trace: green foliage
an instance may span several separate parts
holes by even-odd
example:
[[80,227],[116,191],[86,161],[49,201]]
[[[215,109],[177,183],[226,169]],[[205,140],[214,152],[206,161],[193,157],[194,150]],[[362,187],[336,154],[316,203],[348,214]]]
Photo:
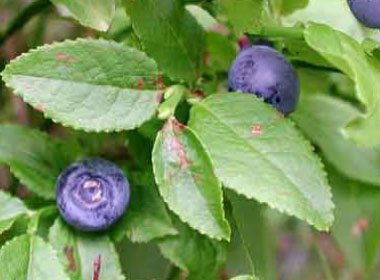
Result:
[[[0,2],[0,19],[7,19],[3,11],[16,14],[0,31],[0,66],[1,72],[0,121],[14,122],[13,106],[22,125],[0,123],[0,163],[9,167],[12,176],[8,179],[0,170],[0,280],[149,280],[155,279],[178,280],[230,280],[315,279],[347,279],[355,273],[359,279],[377,279],[379,274],[380,218],[379,208],[380,164],[380,49],[374,32],[362,27],[353,17],[345,0],[50,0],[38,0],[24,6],[20,0]],[[107,230],[95,233],[78,232],[61,219],[54,201],[56,180],[63,169],[77,160],[88,156],[108,158],[124,170],[131,184],[131,199],[128,208],[119,221]],[[238,38],[244,34],[251,38],[268,40],[293,63],[300,80],[301,99],[296,112],[286,117],[252,94],[226,93],[229,68],[238,51]],[[310,274],[295,277],[284,268],[284,258],[296,258],[294,265],[304,265],[305,253],[308,257]],[[12,91],[33,108],[24,108],[22,103],[10,97]],[[332,274],[328,268],[339,262],[340,254],[344,255],[345,265],[336,265]],[[338,249],[327,248],[317,237],[330,241]],[[302,236],[289,245],[288,237]],[[31,45],[42,45],[32,50],[22,48]],[[5,65],[14,54],[23,53]],[[67,15],[77,20],[67,23]],[[312,233],[313,229],[330,233]],[[320,264],[315,261],[316,255],[320,257]],[[320,274],[314,275],[315,266]]]

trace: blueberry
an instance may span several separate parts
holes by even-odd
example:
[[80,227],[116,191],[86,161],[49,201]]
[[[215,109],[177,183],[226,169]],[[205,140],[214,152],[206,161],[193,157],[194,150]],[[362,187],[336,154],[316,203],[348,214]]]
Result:
[[76,228],[85,231],[93,231],[104,230],[116,221],[122,215],[126,208],[129,201],[130,193],[129,183],[124,174],[116,165],[109,161],[98,158],[90,158],[75,163],[66,168],[59,176],[56,186],[56,199],[59,210],[63,218],[70,224]]
[[261,98],[266,102],[271,104],[284,114],[288,114],[294,111],[299,99],[299,84],[297,76],[293,67],[286,59],[283,55],[272,48],[265,46],[255,46],[242,49],[234,61],[229,71],[228,81],[230,90],[235,91],[241,91],[245,93],[251,93]]
[[380,0],[347,0],[348,3],[351,10],[356,18],[364,25],[371,28],[380,28]]

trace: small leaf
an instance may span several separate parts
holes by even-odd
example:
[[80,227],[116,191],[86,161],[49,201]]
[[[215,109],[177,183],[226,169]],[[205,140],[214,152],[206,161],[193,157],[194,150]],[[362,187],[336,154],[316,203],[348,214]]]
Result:
[[309,0],[275,0],[271,2],[272,4],[273,9],[275,10],[277,14],[282,15],[287,15],[291,14],[297,10],[305,8],[309,4]]
[[5,280],[36,280],[34,279],[43,280],[68,280],[59,262],[53,249],[50,245],[44,242],[41,238],[34,235],[21,235],[23,236],[16,237],[4,245],[0,252],[0,279]]
[[180,268],[188,272],[188,280],[215,280],[219,269],[225,261],[226,255],[226,243],[222,242],[218,242],[198,233],[176,219],[175,224],[179,232],[179,235],[165,238],[158,243],[158,245],[163,255]]
[[74,128],[88,131],[105,132],[126,130],[135,128],[151,118],[154,114],[160,100],[160,93],[156,90],[158,79],[158,71],[154,61],[141,52],[121,44],[110,41],[87,39],[80,39],[41,47],[17,58],[8,65],[3,73],[4,80],[8,86],[12,88],[27,102],[55,121]]
[[3,191],[0,191],[0,234],[11,227],[15,220],[22,215],[27,214],[30,212],[23,203],[22,201],[15,197],[10,196],[10,195]]
[[152,158],[155,177],[160,193],[171,210],[177,214],[181,219],[195,229],[213,238],[220,239],[229,239],[230,231],[229,226],[224,216],[223,205],[223,196],[220,183],[215,176],[211,162],[202,144],[192,131],[174,119],[169,119],[157,137],[153,150]]
[[55,186],[56,180],[62,169],[66,167],[76,156],[75,153],[65,146],[63,141],[52,139],[46,134],[39,131],[25,128],[15,125],[5,124],[0,126],[0,162],[9,165],[12,172],[23,184],[38,195],[48,199],[55,199]]
[[350,178],[377,185],[380,185],[380,160],[380,146],[369,148],[360,147],[349,140],[343,137],[341,131],[345,124],[350,120],[357,117],[360,113],[357,109],[348,103],[340,100],[336,98],[319,94],[317,95],[304,96],[301,101],[296,112],[291,117],[303,131],[307,137],[320,147],[325,157],[329,161],[341,172]]
[[114,0],[50,0],[59,7],[65,7],[68,11],[74,17],[82,24],[89,27],[96,29],[100,31],[107,31],[111,23],[115,13],[115,5]]
[[129,15],[135,31],[145,47],[148,54],[156,60],[159,66],[167,75],[176,80],[184,80],[188,82],[194,82],[197,78],[203,52],[204,40],[204,33],[201,27],[186,9],[176,0],[152,0],[136,1],[124,0],[124,4]]
[[205,30],[212,30],[217,27],[219,23],[217,21],[210,13],[199,6],[194,4],[189,4],[191,5],[186,5],[186,8],[190,13]]
[[156,238],[164,237],[168,235],[173,235],[177,234],[177,231],[173,225],[165,207],[154,185],[144,186],[135,186],[131,185],[131,197],[133,197],[125,213],[120,220],[111,230],[111,236],[116,241],[120,241],[125,235],[133,242],[148,242]]
[[237,0],[233,1],[229,0],[218,0],[219,3],[223,10],[226,14],[236,33],[240,34],[246,32],[257,32],[264,25],[274,25],[274,20],[270,13],[268,1],[258,0]]
[[344,33],[335,30],[326,25],[318,24],[308,24],[305,30],[305,39],[309,46],[319,53],[328,61],[333,65],[349,76],[356,84],[357,98],[366,106],[366,112],[355,118],[348,123],[344,131],[349,138],[362,145],[369,146],[373,146],[380,142],[380,131],[377,126],[380,121],[380,111],[377,105],[380,101],[380,95],[376,94],[380,89],[379,74],[380,76],[380,62],[368,55],[359,43]]
[[93,275],[99,273],[98,280],[106,280],[110,279],[121,280],[125,279],[122,274],[117,254],[114,246],[106,234],[91,234],[75,231],[70,227],[60,218],[58,218],[50,230],[49,237],[50,242],[58,254],[59,259],[72,280],[81,279],[95,279]]
[[189,125],[197,133],[209,152],[218,177],[226,187],[246,196],[268,204],[272,207],[288,213],[306,221],[320,230],[326,230],[332,225],[333,219],[331,195],[321,161],[312,151],[312,147],[301,135],[290,120],[285,118],[272,107],[250,94],[229,93],[213,95],[192,107]]

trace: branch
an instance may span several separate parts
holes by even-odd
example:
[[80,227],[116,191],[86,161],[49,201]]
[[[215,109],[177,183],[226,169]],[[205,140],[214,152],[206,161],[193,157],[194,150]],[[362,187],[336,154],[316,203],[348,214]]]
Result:
[[7,39],[20,29],[33,17],[51,6],[51,4],[49,0],[36,0],[28,5],[17,14],[6,26],[4,30],[0,35],[0,47],[4,44]]

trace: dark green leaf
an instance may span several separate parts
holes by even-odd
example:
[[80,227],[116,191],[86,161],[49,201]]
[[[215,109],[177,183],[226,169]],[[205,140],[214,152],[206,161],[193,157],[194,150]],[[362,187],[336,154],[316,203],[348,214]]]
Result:
[[174,119],[169,119],[162,130],[158,135],[154,146],[152,158],[155,177],[157,183],[161,194],[170,209],[174,212],[185,222],[202,233],[217,239],[229,239],[230,231],[229,226],[224,216],[223,205],[223,196],[220,183],[215,176],[210,159],[203,146],[195,134],[189,129]]
[[124,3],[134,28],[146,49],[148,54],[156,60],[160,68],[173,79],[182,80],[189,82],[193,82],[197,79],[200,64],[203,53],[204,39],[204,32],[198,23],[184,7],[176,0],[152,0],[136,1],[124,0]]
[[312,147],[297,130],[289,119],[284,118],[271,106],[263,102],[252,95],[233,93],[212,95],[192,108],[189,126],[195,130],[204,144],[211,157],[217,175],[224,185],[249,198],[254,198],[260,202],[264,202],[273,207],[304,220],[315,226],[318,230],[326,230],[332,225],[333,217],[330,188],[327,182],[321,161],[312,151]]

